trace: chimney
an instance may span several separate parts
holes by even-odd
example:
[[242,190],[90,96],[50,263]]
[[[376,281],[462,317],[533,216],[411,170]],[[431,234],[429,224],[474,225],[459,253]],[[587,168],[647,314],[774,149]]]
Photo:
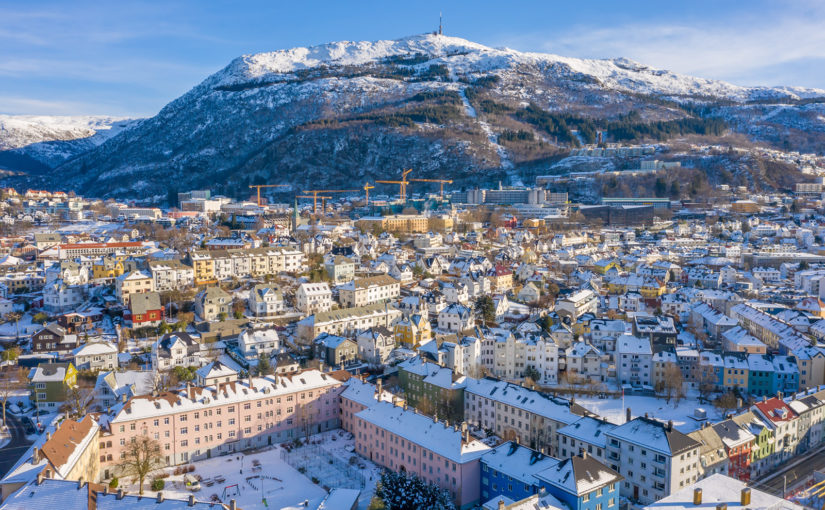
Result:
[[119,488],[117,492],[117,500],[122,500],[125,495],[124,489],[123,488]]
[[49,441],[51,438],[51,433],[52,432],[48,431],[46,433],[46,441]]
[[649,416],[647,412],[644,413],[644,418],[649,418]]
[[631,409],[632,408],[628,407],[626,409],[626,422],[630,422],[632,420],[631,413]]
[[188,501],[188,505],[189,507],[193,507],[195,504],[195,496],[193,495],[189,495]]
[[82,489],[84,485],[83,477],[81,476],[77,481],[77,486],[78,490]]
[[673,421],[671,420],[670,419],[667,423],[667,429],[668,431],[672,431],[673,429]]
[[103,486],[103,493],[104,495],[108,495],[109,487],[107,483],[104,483]]
[[124,394],[121,394],[121,402],[125,404],[127,400],[127,396],[126,393],[122,393]]
[[37,485],[40,485],[42,482],[44,478],[43,472],[42,471],[37,474]]
[[502,500],[504,499],[499,499],[497,509],[500,510],[505,510],[506,506],[504,501]]
[[434,423],[438,423],[438,418],[437,414],[434,414],[433,417],[433,421]]
[[39,463],[40,459],[40,451],[38,448],[34,448],[31,461],[32,465],[35,465]]
[[237,510],[237,507],[236,502],[233,498],[229,503],[229,510]]
[[762,402],[765,403],[767,402],[767,397],[763,395]]
[[727,504],[725,503],[720,503],[716,505],[716,510],[727,510]]
[[323,362],[319,362],[319,370],[320,372],[324,372],[324,364]]
[[520,443],[520,439],[518,435],[516,435],[515,438],[515,442],[518,446]]
[[588,455],[588,454],[585,448],[581,447],[583,448],[580,448],[580,455],[582,459],[587,459]]
[[160,490],[157,494],[157,497],[156,502],[158,503],[162,503],[164,500],[163,492],[161,491]]
[[467,443],[469,442],[469,433],[468,426],[466,421],[465,421],[461,423],[461,430],[464,442]]
[[746,506],[750,505],[751,501],[751,489],[746,487],[741,490],[740,497],[740,505],[742,506]]
[[380,399],[380,395],[382,394],[383,390],[382,380],[380,379],[378,379],[376,383],[377,393]]
[[702,504],[702,489],[700,488],[695,488],[694,490],[693,499],[693,503],[696,507]]
[[783,393],[781,391],[777,391],[776,396],[777,399],[782,400],[783,396]]

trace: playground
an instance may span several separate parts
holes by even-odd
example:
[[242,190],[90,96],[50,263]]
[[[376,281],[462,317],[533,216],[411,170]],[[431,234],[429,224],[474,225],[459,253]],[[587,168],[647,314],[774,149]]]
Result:
[[279,449],[283,460],[311,480],[316,481],[325,489],[338,488],[348,488],[360,490],[359,509],[366,509],[373,495],[376,483],[380,476],[380,467],[354,453],[354,441],[351,434],[343,430],[338,429],[311,436],[308,441],[304,442],[299,446],[295,444],[282,445]]
[[[277,446],[266,450],[223,456],[188,464],[195,469],[182,474],[180,466],[163,470],[165,485],[163,492],[166,498],[187,499],[192,493],[198,501],[227,503],[234,498],[238,506],[244,510],[267,509],[293,509],[304,508],[303,501],[319,502],[325,497],[326,491],[283,461]],[[123,480],[124,488],[131,493],[137,494],[137,487]],[[147,480],[144,489],[146,494],[152,495],[156,494],[148,488],[151,480]],[[184,481],[185,476],[189,482],[194,478],[200,482],[197,487]]]

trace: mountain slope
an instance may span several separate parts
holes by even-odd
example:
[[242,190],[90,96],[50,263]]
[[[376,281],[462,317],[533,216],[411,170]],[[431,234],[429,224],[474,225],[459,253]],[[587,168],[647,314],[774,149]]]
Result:
[[[55,166],[76,155],[87,151],[101,144],[113,136],[135,124],[136,120],[126,118],[103,116],[41,116],[19,115],[0,115],[0,166],[2,166],[2,157],[31,158],[46,166]],[[11,151],[15,154],[2,154]]]
[[582,143],[593,143],[601,130],[611,140],[633,142],[687,135],[718,136],[729,126],[768,143],[795,143],[801,132],[810,133],[807,144],[825,143],[819,99],[825,91],[799,88],[744,87],[652,69],[626,59],[586,60],[492,48],[457,38],[429,34],[390,41],[333,43],[239,57],[163,109],[155,117],[133,124],[102,144],[64,162],[52,173],[26,176],[44,185],[59,183],[98,196],[166,197],[168,192],[204,186],[226,193],[244,193],[251,182],[290,182],[300,189],[334,186],[351,187],[365,179],[394,178],[402,166],[415,168],[417,177],[449,176],[460,186],[528,179]]

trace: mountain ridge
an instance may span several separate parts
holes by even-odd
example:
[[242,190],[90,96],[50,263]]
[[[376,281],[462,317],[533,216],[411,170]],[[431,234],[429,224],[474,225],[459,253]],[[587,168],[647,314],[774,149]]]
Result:
[[[174,188],[207,186],[239,194],[250,183],[276,181],[301,186],[351,186],[352,180],[394,178],[400,167],[416,166],[421,176],[450,175],[461,186],[501,180],[516,183],[548,167],[582,143],[593,143],[597,130],[616,140],[639,142],[692,134],[715,137],[723,125],[760,143],[804,149],[825,143],[825,90],[790,87],[745,87],[653,69],[625,58],[597,60],[493,48],[459,38],[428,34],[392,40],[331,43],[239,56],[164,107],[155,117],[135,122],[100,144],[52,166],[65,187],[102,196],[135,196],[162,199]],[[47,186],[56,182],[50,172],[31,172],[21,179]]]

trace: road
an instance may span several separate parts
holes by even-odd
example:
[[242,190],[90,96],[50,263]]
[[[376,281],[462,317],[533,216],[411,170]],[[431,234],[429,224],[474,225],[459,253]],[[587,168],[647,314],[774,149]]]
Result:
[[0,479],[4,476],[27,450],[31,443],[26,437],[23,425],[19,418],[7,412],[6,417],[11,435],[11,439],[7,445],[0,450]]
[[806,479],[811,476],[814,470],[825,468],[825,447],[824,447],[793,460],[787,467],[781,468],[777,471],[766,476],[752,484],[756,488],[773,494],[778,496],[782,494],[783,487],[791,488],[796,484]]

